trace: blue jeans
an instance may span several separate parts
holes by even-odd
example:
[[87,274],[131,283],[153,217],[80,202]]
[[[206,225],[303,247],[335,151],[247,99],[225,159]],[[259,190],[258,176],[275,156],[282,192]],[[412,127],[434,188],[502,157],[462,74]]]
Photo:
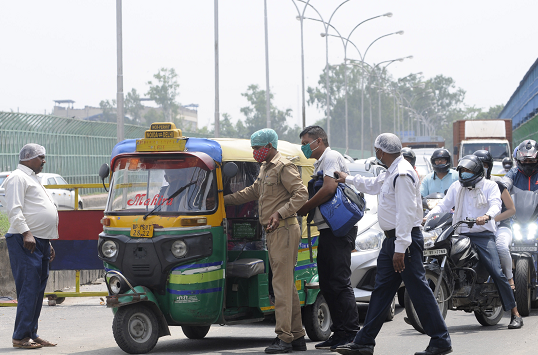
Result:
[[33,339],[37,338],[38,321],[42,306],[44,294],[49,274],[50,248],[49,240],[45,239],[35,238],[36,244],[36,250],[32,253],[23,246],[23,238],[22,234],[8,234],[6,236],[6,242],[8,249],[12,271],[15,281],[18,303],[17,307],[13,339],[17,340],[21,340],[29,337]]
[[495,240],[495,233],[487,231],[486,232],[476,233],[467,233],[463,234],[470,238],[471,242],[476,249],[479,256],[480,263],[482,263],[493,280],[498,290],[504,310],[506,311],[510,310],[516,306],[514,295],[507,279],[502,270]]
[[393,265],[393,258],[395,250],[395,238],[385,238],[377,262],[377,271],[374,289],[372,293],[364,325],[355,338],[354,342],[361,345],[375,345],[375,340],[385,320],[389,308],[403,279],[407,291],[414,305],[421,305],[415,308],[425,332],[431,337],[429,345],[438,348],[447,348],[451,346],[451,340],[446,325],[432,291],[425,278],[425,270],[423,266],[423,249],[424,243],[422,234],[419,228],[415,227],[411,232],[412,242],[405,254],[405,270],[400,273],[395,272]]

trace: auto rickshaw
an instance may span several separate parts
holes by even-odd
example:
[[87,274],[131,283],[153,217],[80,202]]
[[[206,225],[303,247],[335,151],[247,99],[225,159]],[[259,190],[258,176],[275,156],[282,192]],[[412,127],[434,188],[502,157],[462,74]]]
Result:
[[[249,140],[185,138],[173,123],[153,123],[142,139],[123,140],[113,148],[110,165],[104,164],[98,173],[103,180],[110,178],[109,194],[102,222],[104,231],[99,235],[98,254],[105,267],[108,293],[106,304],[114,312],[113,333],[118,346],[127,353],[146,353],[152,350],[161,336],[170,335],[169,326],[180,326],[189,339],[203,339],[213,324],[226,325],[259,322],[274,313],[270,268],[265,233],[258,220],[257,201],[238,206],[224,206],[223,196],[251,185],[258,176],[260,165],[253,158]],[[303,235],[295,269],[295,281],[302,307],[303,323],[310,340],[319,341],[329,338],[331,320],[327,305],[319,291],[316,258],[318,240],[306,230],[303,222]],[[313,172],[312,160],[306,160],[298,145],[279,140],[279,152],[297,165],[305,185]]]

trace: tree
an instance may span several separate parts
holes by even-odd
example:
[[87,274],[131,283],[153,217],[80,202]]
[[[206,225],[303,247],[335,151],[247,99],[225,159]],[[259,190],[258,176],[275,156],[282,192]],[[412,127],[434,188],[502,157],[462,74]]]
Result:
[[140,97],[136,89],[134,88],[129,92],[127,93],[125,101],[125,109],[126,113],[130,115],[133,123],[138,124],[142,124],[146,123],[142,121],[142,112],[144,107],[140,101]]
[[172,119],[176,117],[178,113],[179,105],[176,101],[176,99],[179,94],[179,85],[177,81],[177,74],[174,68],[161,68],[153,77],[155,78],[156,82],[150,81],[146,82],[150,87],[146,95],[161,107],[163,111],[165,120],[172,122]]
[[102,121],[105,122],[115,122],[117,121],[116,112],[116,100],[112,99],[114,100],[108,101],[110,100],[102,100],[99,104],[99,105],[103,112],[102,117]]

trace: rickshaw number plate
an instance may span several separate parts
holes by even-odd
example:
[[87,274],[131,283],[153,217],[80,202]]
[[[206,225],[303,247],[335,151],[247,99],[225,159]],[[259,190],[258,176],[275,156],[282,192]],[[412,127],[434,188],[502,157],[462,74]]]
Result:
[[423,253],[424,256],[433,256],[447,254],[447,249],[435,249],[433,250],[424,250]]
[[534,252],[538,251],[538,247],[536,246],[514,246],[510,249],[513,251],[529,251]]
[[153,234],[153,224],[133,224],[130,231],[130,236],[133,237],[152,238]]

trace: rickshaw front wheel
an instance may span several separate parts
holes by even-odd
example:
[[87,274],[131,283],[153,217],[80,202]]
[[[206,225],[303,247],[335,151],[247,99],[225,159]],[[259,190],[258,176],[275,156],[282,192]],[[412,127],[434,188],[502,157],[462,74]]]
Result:
[[113,334],[117,344],[124,351],[130,354],[143,354],[152,350],[155,346],[158,340],[159,328],[157,318],[151,309],[142,304],[139,303],[128,306],[120,307],[116,313],[113,320]]
[[182,330],[186,337],[190,339],[203,339],[207,334],[210,328],[210,326],[181,326]]
[[313,341],[323,341],[328,339],[331,333],[330,327],[332,323],[331,317],[328,306],[323,296],[319,293],[315,302],[311,305],[306,306],[302,308],[302,317],[303,325],[309,338]]

